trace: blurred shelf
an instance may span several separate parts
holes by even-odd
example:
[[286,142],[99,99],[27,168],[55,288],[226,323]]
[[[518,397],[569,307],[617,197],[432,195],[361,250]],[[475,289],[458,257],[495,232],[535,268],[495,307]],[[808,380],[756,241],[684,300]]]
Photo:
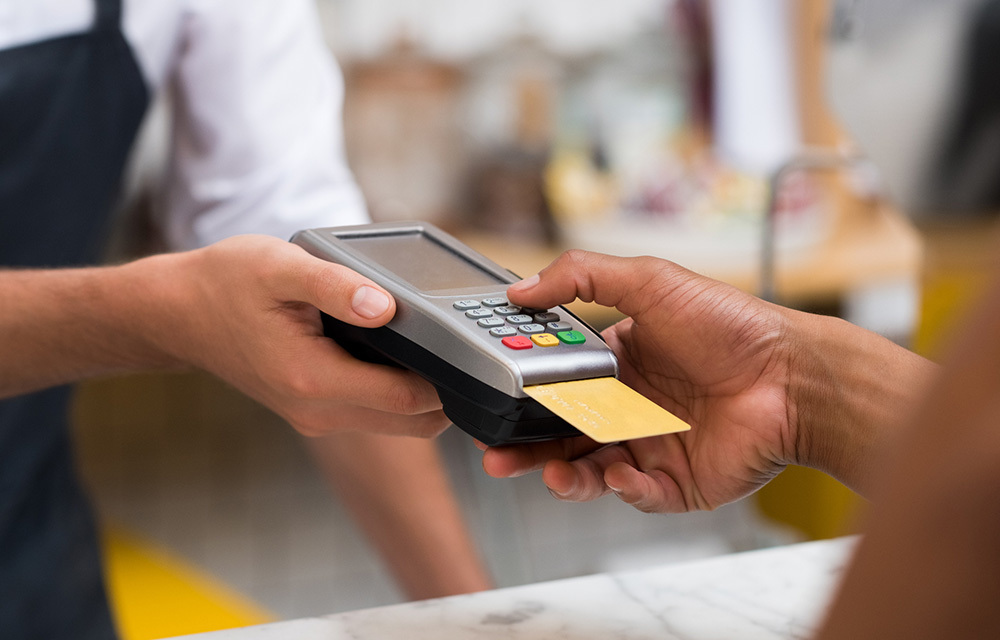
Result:
[[[821,303],[839,300],[847,293],[874,283],[916,279],[920,271],[923,253],[920,235],[908,220],[892,208],[885,206],[849,206],[845,203],[837,220],[831,225],[824,239],[809,246],[800,246],[785,254],[779,253],[776,273],[777,287],[781,301],[788,305]],[[651,227],[644,233],[636,226],[636,251],[628,251],[624,245],[605,240],[601,246],[613,246],[617,255],[653,255],[672,260],[692,270],[733,285],[745,291],[756,293],[759,287],[759,251],[744,251],[738,256],[728,255],[723,259],[718,251],[708,252],[677,246],[666,252],[657,252],[649,234],[662,233],[662,228]],[[536,273],[569,247],[547,247],[540,243],[517,241],[480,232],[458,231],[457,235],[470,246],[516,273],[527,276]],[[616,311],[578,302],[571,307],[594,324],[604,326],[621,317]],[[579,248],[595,250],[595,246],[578,245]]]

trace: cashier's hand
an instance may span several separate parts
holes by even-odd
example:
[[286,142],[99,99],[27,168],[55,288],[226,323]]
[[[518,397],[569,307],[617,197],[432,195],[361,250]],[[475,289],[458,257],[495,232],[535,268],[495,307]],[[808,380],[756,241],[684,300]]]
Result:
[[448,425],[433,387],[415,374],[400,369],[360,362],[323,335],[319,309],[345,322],[364,327],[377,327],[389,321],[395,312],[394,300],[382,288],[347,268],[313,257],[297,245],[264,236],[239,236],[196,251],[166,257],[177,266],[165,277],[174,283],[170,308],[176,312],[170,323],[177,333],[161,337],[162,346],[180,359],[215,374],[269,407],[305,435],[321,435],[335,430],[356,429],[403,435],[433,436]]
[[545,308],[579,299],[615,307],[629,317],[603,333],[619,360],[621,380],[692,425],[689,432],[602,446],[585,437],[527,445],[486,449],[483,462],[486,472],[497,477],[515,476],[544,467],[543,480],[555,497],[569,501],[588,501],[613,491],[624,501],[645,512],[681,512],[716,508],[753,492],[795,460],[796,427],[788,391],[791,354],[784,311],[722,283],[697,275],[670,262],[653,258],[621,258],[571,250],[539,274],[509,288],[508,298],[518,305]]

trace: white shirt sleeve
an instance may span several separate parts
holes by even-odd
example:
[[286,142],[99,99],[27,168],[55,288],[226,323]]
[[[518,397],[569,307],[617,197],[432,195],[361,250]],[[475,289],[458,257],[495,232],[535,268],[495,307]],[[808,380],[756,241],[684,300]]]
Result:
[[322,38],[312,0],[195,0],[183,16],[181,41],[171,77],[174,121],[164,210],[161,221],[168,242],[175,248],[193,248],[240,233],[263,233],[288,239],[298,229],[367,222],[367,216],[361,195],[346,164],[341,123],[344,81]]

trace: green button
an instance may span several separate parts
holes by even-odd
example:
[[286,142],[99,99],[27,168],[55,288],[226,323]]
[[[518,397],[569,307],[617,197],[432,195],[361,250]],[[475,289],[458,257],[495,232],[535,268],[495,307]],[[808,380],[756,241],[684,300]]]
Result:
[[585,342],[586,338],[581,332],[574,330],[562,331],[557,333],[557,337],[565,344],[581,344]]

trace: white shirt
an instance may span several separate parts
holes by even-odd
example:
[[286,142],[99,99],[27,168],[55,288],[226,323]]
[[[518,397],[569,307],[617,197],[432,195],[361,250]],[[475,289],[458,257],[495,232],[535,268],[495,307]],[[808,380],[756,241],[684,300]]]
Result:
[[[366,222],[367,218],[361,196],[345,163],[341,122],[343,80],[322,39],[312,0],[123,0],[123,31],[133,50],[152,96],[171,87],[173,125],[162,228],[171,245],[180,249],[201,246],[238,233],[262,233],[287,238],[297,229]],[[0,0],[0,49],[89,29],[94,19],[95,0]]]

